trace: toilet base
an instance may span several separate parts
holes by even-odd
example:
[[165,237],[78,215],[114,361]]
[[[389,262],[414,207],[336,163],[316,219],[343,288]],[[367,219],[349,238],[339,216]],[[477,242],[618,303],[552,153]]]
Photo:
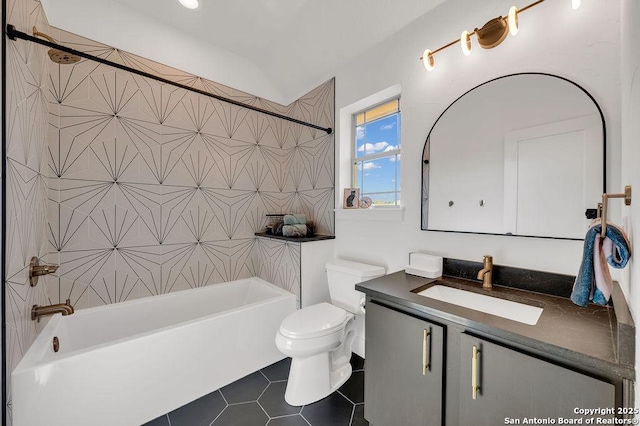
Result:
[[352,367],[349,361],[351,353],[347,356],[344,354],[331,362],[333,357],[331,353],[327,352],[305,358],[293,358],[292,362],[285,394],[285,400],[289,405],[296,406],[300,406],[310,404],[326,397],[332,393],[348,380],[352,373]]

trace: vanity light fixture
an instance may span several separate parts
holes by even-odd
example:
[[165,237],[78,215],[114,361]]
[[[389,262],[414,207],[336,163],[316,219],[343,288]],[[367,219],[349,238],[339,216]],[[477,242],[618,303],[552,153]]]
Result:
[[[515,35],[518,33],[518,18],[519,14],[545,1],[546,0],[538,0],[519,10],[515,5],[511,7],[507,16],[500,16],[489,21],[480,28],[476,28],[473,32],[463,31],[459,39],[445,45],[432,51],[428,49],[424,51],[423,55],[420,59],[428,71],[432,71],[435,67],[435,55],[439,52],[459,42],[463,52],[467,57],[470,53],[472,48],[472,42],[471,37],[475,35],[480,46],[485,49],[490,49],[499,45],[507,37],[508,33]],[[572,0],[572,5],[573,9],[577,9],[581,5],[581,0]]]
[[474,32],[481,47],[485,49],[489,49],[497,46],[503,42],[508,33],[508,26],[506,21],[502,16],[489,20],[481,29],[476,28]]
[[423,56],[421,59],[423,62],[424,67],[429,71],[433,71],[435,64],[435,59],[433,53],[428,49],[424,51]]
[[462,32],[460,40],[462,50],[465,56],[467,56],[471,53],[471,49],[472,45],[471,42],[471,38],[469,32],[465,30],[465,31]]
[[512,6],[509,11],[508,16],[508,24],[509,30],[511,35],[517,35],[518,31],[518,10],[516,6]]
[[191,9],[193,10],[198,8],[199,6],[199,1],[197,0],[178,0],[181,5],[189,9]]

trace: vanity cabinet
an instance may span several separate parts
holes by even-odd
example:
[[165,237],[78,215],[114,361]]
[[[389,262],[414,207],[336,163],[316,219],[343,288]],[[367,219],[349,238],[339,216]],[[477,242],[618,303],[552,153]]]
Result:
[[[407,425],[429,425],[476,426],[506,424],[506,419],[536,418],[540,419],[579,418],[573,411],[577,408],[603,408],[620,406],[615,385],[541,359],[526,353],[474,335],[472,330],[442,319],[436,323],[426,318],[369,301],[366,306],[365,416],[372,426]],[[599,418],[613,417],[604,415]]]
[[576,418],[574,408],[602,408],[615,406],[615,389],[614,385],[593,378],[471,335],[463,333],[460,335],[459,368],[459,425],[492,425],[505,424],[505,418],[519,419],[535,417],[541,419]]
[[365,418],[373,425],[379,426],[396,425],[441,425],[443,416],[444,338],[444,328],[440,325],[393,310],[370,302],[366,309],[366,321]]

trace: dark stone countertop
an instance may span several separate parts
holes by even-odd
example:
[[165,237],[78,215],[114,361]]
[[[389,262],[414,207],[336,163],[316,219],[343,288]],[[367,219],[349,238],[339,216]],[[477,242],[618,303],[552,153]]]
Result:
[[[635,329],[622,293],[617,283],[612,298],[612,306],[602,306],[590,305],[584,308],[576,306],[567,298],[494,285],[493,290],[482,290],[482,282],[447,276],[435,280],[412,275],[400,271],[356,285],[356,289],[366,294],[370,298],[400,309],[410,309],[411,313],[448,321],[464,328],[496,339],[539,356],[560,359],[585,370],[604,373],[633,380],[635,376]],[[529,325],[411,293],[417,288],[421,291],[437,283],[478,293],[545,308],[536,325]]]
[[259,233],[255,233],[255,236],[261,238],[266,238],[279,240],[293,242],[300,242],[298,243],[307,242],[321,241],[324,240],[335,239],[335,235],[329,235],[317,234],[311,237],[286,237],[281,235],[269,234],[263,232]]

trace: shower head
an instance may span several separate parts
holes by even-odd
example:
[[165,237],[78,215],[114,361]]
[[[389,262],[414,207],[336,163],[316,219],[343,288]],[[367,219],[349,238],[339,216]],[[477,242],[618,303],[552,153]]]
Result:
[[47,52],[50,58],[53,62],[60,64],[73,64],[78,62],[82,59],[79,56],[71,54],[55,49],[51,49]]
[[[60,64],[73,64],[79,62],[81,59],[81,57],[76,55],[61,51],[61,50],[51,48],[48,52],[50,59],[54,62]],[[33,28],[33,35],[36,37],[40,37],[57,44],[56,40],[46,34],[39,32],[35,26]]]

